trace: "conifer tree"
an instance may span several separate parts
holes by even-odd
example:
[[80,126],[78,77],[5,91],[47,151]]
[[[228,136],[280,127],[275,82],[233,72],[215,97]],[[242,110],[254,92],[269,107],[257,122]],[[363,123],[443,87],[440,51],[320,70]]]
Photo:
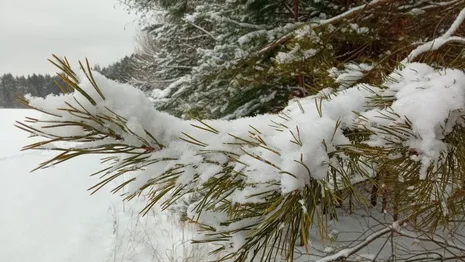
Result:
[[[165,23],[151,28],[161,46],[156,61],[160,79],[178,78],[155,97],[156,107],[178,115],[198,116],[195,120],[184,120],[156,109],[140,90],[108,80],[92,70],[89,63],[80,64],[80,72],[74,70],[66,59],[55,57],[54,63],[61,69],[63,95],[45,100],[27,96],[22,101],[45,114],[39,118],[30,118],[18,123],[18,127],[44,140],[25,146],[27,150],[56,150],[58,155],[37,167],[46,168],[85,154],[104,154],[105,166],[94,174],[103,179],[90,190],[97,191],[124,175],[127,179],[111,191],[131,199],[144,195],[149,200],[143,214],[157,204],[169,208],[188,198],[185,214],[187,220],[198,225],[202,237],[194,241],[218,244],[213,253],[221,254],[221,260],[246,261],[293,261],[300,252],[307,252],[310,261],[343,261],[357,258],[362,250],[377,241],[383,242],[373,256],[374,260],[439,261],[462,259],[465,254],[463,231],[465,164],[465,61],[463,52],[465,40],[465,3],[459,0],[443,1],[376,0],[372,1],[300,1],[302,16],[309,17],[297,25],[280,13],[290,4],[262,1],[134,1],[127,2],[140,10],[160,9],[166,12]],[[315,233],[321,241],[338,241],[330,227],[336,223],[344,225],[350,218],[361,220],[368,216],[378,223],[353,239],[329,250],[318,250]],[[386,255],[383,247],[401,237],[425,246],[421,251],[396,250]],[[290,86],[296,86],[299,73],[304,77],[304,86],[298,90],[304,98],[289,101]],[[184,42],[197,50],[180,49]],[[213,118],[238,118],[230,121]],[[239,117],[265,112],[252,117]]]
[[[295,30],[298,24],[294,24],[294,1],[174,1],[136,1],[127,1],[129,6],[146,14],[163,13],[160,24],[149,24],[146,29],[147,35],[158,50],[152,57],[147,57],[140,63],[146,71],[148,66],[153,69],[150,76],[161,84],[163,91],[155,89],[152,94],[158,108],[178,116],[189,118],[201,116],[212,118],[224,118],[229,119],[273,111],[277,112],[285,106],[290,94],[303,92],[297,86],[296,78],[288,74],[276,75],[272,68],[276,49],[264,56],[255,54],[264,46]],[[301,0],[296,2],[299,6],[298,20],[302,22],[331,17],[355,4],[349,2]],[[249,75],[256,76],[251,79]]]

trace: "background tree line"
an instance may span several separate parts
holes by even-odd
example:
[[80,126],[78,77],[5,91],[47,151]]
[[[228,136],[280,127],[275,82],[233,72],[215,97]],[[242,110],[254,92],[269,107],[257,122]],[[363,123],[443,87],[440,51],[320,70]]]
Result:
[[[47,74],[34,74],[26,76],[15,76],[10,73],[0,75],[0,108],[24,108],[25,106],[17,101],[16,99],[26,94],[29,94],[35,97],[45,97],[51,94],[60,94],[61,92],[56,83],[57,83],[63,86],[64,84],[60,77]],[[102,67],[98,65],[94,66],[94,70],[99,72],[108,78],[123,83],[127,82],[131,79],[130,75],[133,70],[131,66],[133,63],[134,55],[127,56],[112,64],[106,67]]]
[[50,94],[57,94],[61,92],[55,83],[55,81],[61,82],[58,76],[52,76],[48,74],[43,75],[41,74],[34,74],[26,76],[13,76],[11,73],[0,75],[0,108],[20,108],[24,107],[24,105],[16,101],[17,97],[27,94],[38,97],[45,97]]

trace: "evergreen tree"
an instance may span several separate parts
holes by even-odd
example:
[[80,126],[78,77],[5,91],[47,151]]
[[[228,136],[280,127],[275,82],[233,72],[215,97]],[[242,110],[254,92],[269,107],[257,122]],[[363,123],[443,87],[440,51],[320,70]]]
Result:
[[19,90],[17,88],[17,84],[15,79],[13,75],[11,74],[4,74],[1,82],[3,102],[5,103],[6,107],[16,107],[14,103],[15,99],[15,97],[19,94]]
[[[151,68],[151,77],[164,85],[161,92],[157,88],[153,93],[157,108],[165,110],[178,116],[197,116],[233,118],[267,112],[271,110],[279,111],[285,104],[289,95],[297,85],[295,78],[277,76],[272,73],[267,73],[272,59],[268,56],[264,60],[255,58],[255,53],[258,49],[292,31],[296,26],[292,24],[294,18],[292,1],[198,1],[137,1],[126,1],[131,7],[143,12],[165,12],[160,23],[147,26],[146,31],[150,39],[158,49],[152,56],[143,58],[141,64],[146,68]],[[350,6],[331,4],[331,1],[310,1],[298,1],[300,10],[300,21],[310,20],[317,16],[329,16]],[[252,80],[246,75],[261,75]]]
[[95,71],[99,72],[108,78],[122,83],[126,83],[130,81],[131,81],[133,68],[132,67],[133,59],[134,61],[133,55],[129,56],[126,56],[118,61],[108,66],[101,69],[95,69]]
[[[149,15],[163,13],[160,23],[147,25],[145,41],[153,42],[150,47],[155,46],[158,50],[150,51],[147,57],[142,49],[142,57],[137,65],[143,67],[142,71],[149,72],[149,77],[135,78],[139,82],[149,81],[159,83],[150,87],[156,88],[152,94],[157,108],[185,118],[200,116],[214,118],[234,118],[272,111],[277,112],[283,108],[290,96],[302,93],[315,93],[314,79],[305,76],[305,83],[299,83],[296,75],[312,69],[313,64],[305,68],[299,67],[298,72],[277,70],[275,63],[278,53],[291,49],[285,45],[279,45],[267,50],[265,55],[260,50],[265,46],[286,37],[297,29],[305,26],[300,23],[294,24],[294,18],[300,22],[317,22],[323,18],[330,18],[354,6],[361,4],[365,1],[316,1],[310,0],[288,1],[267,1],[263,0],[249,1],[144,1],[132,0],[127,2],[130,7]],[[348,27],[352,31],[351,42],[344,45],[338,39],[325,39],[329,44],[320,42],[320,49],[315,64],[320,68],[323,61],[323,71],[339,65],[341,61],[330,61],[323,53],[331,48],[332,42],[337,41],[335,49],[341,52],[365,38],[366,34]],[[341,34],[325,32],[328,37]],[[323,26],[314,33],[322,34]],[[313,52],[308,50],[304,56],[310,56]],[[302,47],[310,49],[309,42]],[[331,54],[331,58],[336,57],[345,58]],[[316,48],[318,43],[311,43]],[[375,52],[372,56],[381,55]],[[374,31],[371,36],[376,38]]]
[[[363,248],[378,240],[394,243],[397,235],[413,241],[427,241],[442,251],[427,248],[421,253],[410,254],[408,250],[396,250],[384,259],[420,260],[460,260],[465,252],[463,245],[463,209],[465,205],[465,139],[465,60],[463,54],[465,39],[465,3],[461,1],[411,1],[407,0],[345,1],[300,1],[302,22],[296,25],[279,10],[289,10],[290,3],[270,1],[133,1],[126,2],[141,11],[164,11],[163,23],[147,27],[159,47],[154,60],[158,79],[172,82],[155,96],[156,107],[186,118],[193,116],[198,120],[184,120],[156,110],[140,90],[108,80],[91,70],[90,65],[83,66],[84,76],[80,78],[66,60],[57,59],[66,94],[45,103],[29,96],[24,103],[45,113],[41,118],[18,124],[19,128],[44,139],[24,149],[57,150],[60,154],[37,167],[46,168],[81,155],[103,153],[109,166],[95,173],[102,176],[102,181],[90,189],[95,192],[113,180],[125,175],[126,180],[111,192],[123,192],[128,200],[144,194],[148,201],[144,214],[157,203],[167,209],[185,201],[185,219],[198,224],[203,237],[195,241],[216,243],[223,260],[254,261],[294,260],[299,242],[309,254],[318,254],[321,261],[344,261],[356,256]],[[309,241],[317,233],[323,240],[336,241],[330,227],[340,217],[342,225],[350,217],[362,220],[361,210],[377,219],[373,208],[380,203],[383,220],[349,243],[323,253]],[[267,114],[232,120],[202,119],[198,116],[236,118],[263,112]],[[288,102],[295,89],[305,98]],[[72,128],[72,135],[63,135],[62,128]],[[303,76],[302,86],[297,88],[299,75]],[[71,141],[81,144],[59,143]]]

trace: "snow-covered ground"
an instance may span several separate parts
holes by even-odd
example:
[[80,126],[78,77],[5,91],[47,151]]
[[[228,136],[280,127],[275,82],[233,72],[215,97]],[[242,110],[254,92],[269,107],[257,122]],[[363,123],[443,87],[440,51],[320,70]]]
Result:
[[30,173],[38,164],[50,158],[56,152],[20,151],[21,147],[31,142],[26,133],[13,126],[16,120],[23,120],[25,116],[34,116],[38,113],[28,110],[0,109],[0,179],[2,187],[0,191],[0,261],[17,262],[28,262],[137,261],[181,261],[184,257],[200,255],[193,253],[200,251],[186,242],[191,231],[174,222],[176,220],[156,209],[144,219],[136,214],[141,207],[141,202],[123,204],[120,197],[103,190],[91,196],[87,189],[96,183],[97,178],[87,176],[101,168],[99,157],[84,157],[72,160],[57,167]]

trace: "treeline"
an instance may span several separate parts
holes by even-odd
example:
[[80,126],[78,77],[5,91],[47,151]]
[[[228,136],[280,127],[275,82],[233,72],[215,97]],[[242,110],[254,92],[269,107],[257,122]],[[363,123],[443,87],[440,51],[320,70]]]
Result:
[[56,76],[52,76],[47,74],[43,75],[39,74],[34,74],[26,76],[14,76],[9,73],[0,76],[0,108],[19,108],[26,107],[16,100],[17,98],[26,94],[30,94],[37,97],[45,97],[50,94],[56,94],[60,93],[60,90],[55,83],[55,81],[62,81]]
[[[10,73],[0,76],[0,108],[21,108],[26,107],[18,101],[17,98],[26,95],[24,94],[29,94],[35,97],[45,97],[51,94],[59,94],[61,91],[56,84],[58,82],[62,87],[64,84],[58,76],[52,76],[48,74],[43,75],[41,74],[34,74],[26,76],[14,76]],[[132,56],[127,56],[122,59],[106,67],[101,67],[97,64],[93,69],[110,79],[124,83],[129,81],[132,70],[131,64],[133,60]]]

